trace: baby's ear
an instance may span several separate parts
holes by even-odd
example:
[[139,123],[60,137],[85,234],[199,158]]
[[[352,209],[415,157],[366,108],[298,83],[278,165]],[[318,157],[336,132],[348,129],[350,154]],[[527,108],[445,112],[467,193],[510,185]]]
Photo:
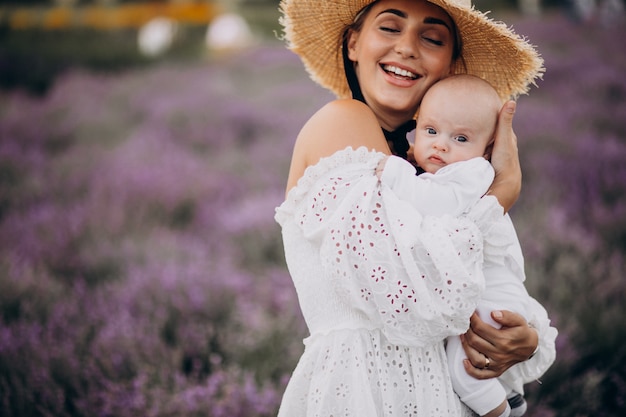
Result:
[[492,139],[487,146],[485,150],[484,157],[486,159],[491,162],[491,158],[494,145],[494,140]]
[[416,165],[416,162],[414,152],[414,144],[409,142],[409,149],[407,152],[407,160],[414,165]]

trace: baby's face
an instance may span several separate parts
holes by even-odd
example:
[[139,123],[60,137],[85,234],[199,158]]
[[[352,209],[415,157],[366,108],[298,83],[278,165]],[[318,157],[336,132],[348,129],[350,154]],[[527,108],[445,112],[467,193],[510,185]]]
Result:
[[487,146],[490,142],[494,133],[497,114],[493,113],[493,107],[482,105],[479,94],[460,94],[448,87],[443,87],[431,92],[427,95],[422,103],[417,123],[415,142],[413,149],[415,159],[418,165],[427,172],[433,173],[445,166],[452,163],[484,156]]

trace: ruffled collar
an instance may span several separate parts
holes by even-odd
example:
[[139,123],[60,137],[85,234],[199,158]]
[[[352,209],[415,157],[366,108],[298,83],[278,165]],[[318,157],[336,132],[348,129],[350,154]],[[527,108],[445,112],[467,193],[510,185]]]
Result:
[[[380,159],[386,155],[382,152],[374,151],[362,146],[355,149],[349,146],[342,150],[337,151],[332,155],[322,158],[314,165],[307,167],[304,173],[295,186],[288,193],[286,199],[280,206],[276,208],[277,221],[280,213],[284,213],[291,212],[300,201],[304,198],[311,188],[318,180],[330,170],[341,166],[345,166],[352,163],[362,163],[371,164],[372,174]],[[374,157],[379,154],[379,158]]]

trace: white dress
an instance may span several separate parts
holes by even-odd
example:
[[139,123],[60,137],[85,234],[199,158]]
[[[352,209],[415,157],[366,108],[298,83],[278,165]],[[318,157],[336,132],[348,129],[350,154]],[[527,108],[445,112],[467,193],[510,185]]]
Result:
[[[298,294],[300,305],[311,335],[305,341],[305,350],[286,389],[278,417],[304,417],[461,416],[473,416],[472,412],[462,403],[452,389],[444,345],[446,337],[464,333],[484,288],[482,269],[482,228],[492,223],[503,212],[494,197],[482,198],[466,218],[421,216],[378,181],[373,170],[384,155],[361,148],[355,150],[348,148],[334,154],[308,169],[276,212],[276,221],[281,224],[287,264]],[[417,232],[406,234],[406,227]]]

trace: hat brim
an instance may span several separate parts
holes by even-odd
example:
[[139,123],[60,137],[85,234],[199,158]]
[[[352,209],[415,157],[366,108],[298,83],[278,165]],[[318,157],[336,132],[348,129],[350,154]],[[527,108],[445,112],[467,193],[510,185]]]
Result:
[[[472,74],[484,79],[492,85],[503,100],[516,97],[528,92],[529,87],[544,73],[543,61],[534,47],[503,23],[495,21],[473,7],[463,7],[446,0],[428,0],[447,12],[454,21],[461,39],[461,56],[453,66],[452,72],[456,74],[463,73]],[[282,14],[281,23],[284,28],[284,37],[290,50],[299,55],[312,79],[322,86],[330,90],[339,98],[349,98],[351,93],[345,76],[341,51],[342,36],[347,27],[353,23],[356,15],[374,0],[282,0],[280,6]]]

